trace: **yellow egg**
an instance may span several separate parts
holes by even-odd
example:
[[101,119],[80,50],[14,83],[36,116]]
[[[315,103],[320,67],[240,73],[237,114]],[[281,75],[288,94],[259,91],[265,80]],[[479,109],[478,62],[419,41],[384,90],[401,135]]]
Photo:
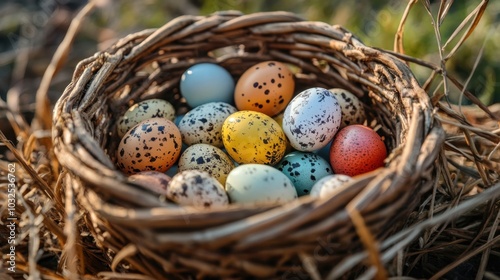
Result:
[[239,164],[250,163],[254,163],[274,165],[281,160],[285,153],[286,147],[286,136],[278,123],[270,117],[262,113],[254,111],[239,111],[230,115],[224,122],[222,129],[223,144],[228,154]]

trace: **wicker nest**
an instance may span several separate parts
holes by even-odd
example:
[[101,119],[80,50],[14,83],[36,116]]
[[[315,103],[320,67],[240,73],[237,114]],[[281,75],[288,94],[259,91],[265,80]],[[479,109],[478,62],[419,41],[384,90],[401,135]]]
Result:
[[[377,245],[403,226],[410,212],[420,204],[419,198],[435,184],[438,176],[436,159],[444,138],[443,129],[433,117],[433,107],[427,94],[419,85],[405,62],[384,51],[366,46],[342,27],[307,21],[287,12],[271,12],[243,15],[239,12],[230,11],[204,16],[182,16],[157,29],[148,29],[125,37],[108,49],[80,62],[69,85],[55,107],[53,133],[54,151],[67,174],[62,184],[71,184],[88,226],[99,247],[103,248],[116,271],[130,271],[160,279],[211,278],[270,278],[298,275],[315,279],[340,273],[338,269],[356,252],[366,250],[370,256],[364,263],[362,259],[351,260],[358,264],[349,272],[354,275],[369,266],[380,267],[377,258]],[[385,167],[359,177],[327,199],[316,199],[306,196],[286,205],[254,206],[233,205],[226,210],[200,210],[178,207],[133,183],[116,167],[114,154],[118,141],[116,127],[118,117],[133,103],[150,98],[163,98],[173,103],[180,114],[189,109],[180,97],[178,86],[181,75],[188,67],[201,62],[213,62],[222,65],[236,78],[252,65],[265,60],[278,60],[292,65],[298,70],[295,76],[298,89],[316,86],[328,88],[339,87],[347,89],[359,96],[370,112],[370,125],[379,127],[390,153]]]

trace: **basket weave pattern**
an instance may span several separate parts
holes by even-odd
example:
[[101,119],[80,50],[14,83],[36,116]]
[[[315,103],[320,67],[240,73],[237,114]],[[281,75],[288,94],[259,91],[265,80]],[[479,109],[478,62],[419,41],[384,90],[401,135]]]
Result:
[[[270,12],[245,15],[238,12],[228,11],[205,16],[182,16],[157,29],[146,30],[127,36],[108,49],[80,62],[69,85],[56,105],[54,116],[53,136],[55,152],[64,170],[68,171],[64,183],[73,186],[80,207],[85,210],[85,219],[98,245],[115,256],[114,267],[121,260],[131,265],[132,270],[159,279],[183,278],[187,275],[227,277],[257,277],[268,278],[296,271],[309,259],[314,259],[313,268],[306,268],[307,273],[328,274],[340,261],[371,244],[359,232],[366,229],[375,240],[383,240],[403,225],[410,211],[418,205],[421,194],[429,190],[436,181],[436,161],[445,135],[438,122],[433,119],[432,106],[427,94],[419,85],[405,63],[382,50],[367,47],[342,27],[304,20],[293,14],[284,12]],[[304,197],[286,205],[252,207],[235,205],[223,210],[199,210],[177,206],[158,197],[128,180],[114,165],[114,152],[119,141],[116,135],[116,121],[131,103],[160,96],[172,103],[181,114],[189,109],[180,97],[178,86],[181,75],[188,67],[201,62],[213,62],[222,65],[237,79],[250,65],[267,60],[276,60],[291,64],[301,71],[295,77],[298,90],[313,86],[346,88],[358,96],[366,105],[374,122],[379,124],[390,152],[386,167],[358,177],[329,198],[320,200]]]

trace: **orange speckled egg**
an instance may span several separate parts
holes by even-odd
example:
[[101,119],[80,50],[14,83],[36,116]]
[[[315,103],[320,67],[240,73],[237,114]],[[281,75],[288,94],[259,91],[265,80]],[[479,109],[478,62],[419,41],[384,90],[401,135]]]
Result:
[[384,166],[384,161],[387,155],[387,151],[384,143],[379,135],[372,129],[363,125],[350,125],[340,130],[333,140],[330,150],[330,163],[335,174],[344,174],[349,176],[353,176],[365,173],[376,169],[380,167]]
[[180,132],[173,122],[164,118],[150,118],[139,123],[128,131],[121,140],[117,150],[117,165],[123,171],[129,174],[134,174],[143,171],[153,170],[161,172],[167,171],[177,160],[181,154],[182,140]]
[[295,84],[292,73],[285,64],[275,61],[266,61],[255,65],[245,71],[236,84],[234,96],[235,104],[238,110],[250,110],[260,112],[272,117],[283,111],[292,98],[295,86]]

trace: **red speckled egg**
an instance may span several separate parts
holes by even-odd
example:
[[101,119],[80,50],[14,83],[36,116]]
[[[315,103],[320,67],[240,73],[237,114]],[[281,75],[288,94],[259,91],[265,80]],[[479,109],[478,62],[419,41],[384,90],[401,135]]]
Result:
[[234,98],[235,104],[238,110],[248,110],[260,112],[272,117],[283,111],[292,98],[294,92],[295,84],[292,72],[288,68],[285,64],[275,61],[266,61],[257,64],[247,69],[239,79],[235,87]]
[[344,174],[349,176],[353,176],[365,173],[376,169],[380,167],[384,166],[384,161],[387,155],[387,151],[384,143],[379,135],[372,129],[366,126],[360,125],[350,125],[340,130],[335,137],[330,148],[330,163],[335,174]]

